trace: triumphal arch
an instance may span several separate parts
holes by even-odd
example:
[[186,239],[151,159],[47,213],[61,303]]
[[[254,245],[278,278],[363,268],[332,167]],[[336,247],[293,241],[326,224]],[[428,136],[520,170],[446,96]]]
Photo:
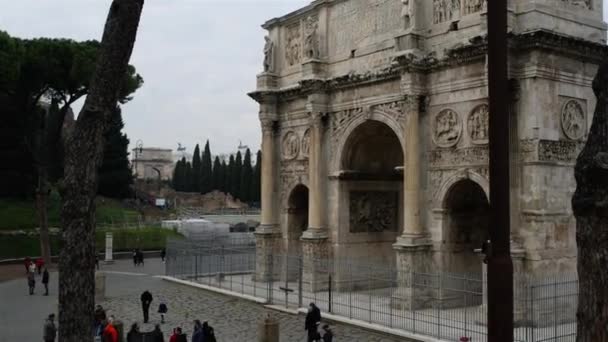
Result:
[[[264,254],[298,254],[306,259],[333,258],[377,260],[405,271],[482,274],[482,258],[474,252],[487,237],[489,228],[488,131],[487,46],[486,2],[482,0],[315,0],[307,6],[263,25],[268,32],[264,49],[264,70],[257,78],[257,89],[249,95],[260,104],[259,117],[263,131],[262,224],[257,230],[257,275],[272,274]],[[595,104],[591,83],[600,60],[606,55],[602,0],[509,0],[509,11],[511,91],[509,95],[512,123],[512,253],[517,274],[533,276],[549,273],[576,272],[575,224],[569,201],[575,188],[573,166],[587,134]],[[314,279],[316,270],[309,264],[305,276]]]

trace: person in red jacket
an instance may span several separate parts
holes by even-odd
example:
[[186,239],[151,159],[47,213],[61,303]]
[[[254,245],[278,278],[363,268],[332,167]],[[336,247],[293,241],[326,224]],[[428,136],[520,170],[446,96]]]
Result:
[[39,257],[41,258],[37,258],[35,262],[38,273],[39,276],[41,273],[42,267],[43,267],[45,263],[43,259],[43,258]]
[[114,320],[112,316],[108,319],[108,322],[104,330],[103,335],[103,341],[108,342],[118,342],[118,333],[116,329],[113,325]]
[[173,330],[173,334],[170,338],[169,342],[187,342],[187,338],[185,334],[182,333],[182,331],[181,327],[178,327]]

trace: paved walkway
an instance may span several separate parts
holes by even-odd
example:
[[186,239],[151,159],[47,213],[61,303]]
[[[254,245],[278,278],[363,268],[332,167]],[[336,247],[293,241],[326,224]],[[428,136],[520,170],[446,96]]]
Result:
[[[144,267],[135,267],[127,260],[118,261],[112,265],[102,265],[102,270],[107,272],[106,282],[107,298],[102,304],[108,313],[124,321],[126,326],[143,320],[138,296],[145,290],[149,290],[155,298],[151,308],[151,323],[142,326],[143,331],[151,330],[155,324],[160,322],[160,317],[155,313],[159,303],[163,300],[168,306],[167,323],[161,326],[167,337],[173,327],[179,325],[185,328],[186,333],[191,336],[192,323],[194,319],[207,320],[214,328],[219,341],[236,342],[256,340],[258,321],[269,312],[280,321],[281,342],[304,341],[304,317],[269,310],[258,304],[197,289],[173,284],[154,276],[164,274],[164,265],[157,259],[149,259]],[[51,312],[56,312],[57,304],[57,273],[51,273],[51,296],[42,296],[42,290],[38,287],[35,296],[28,296],[25,278],[0,283],[0,342],[41,341],[42,327],[45,317]],[[399,340],[350,326],[337,324],[332,326],[336,337],[334,341],[391,342]]]

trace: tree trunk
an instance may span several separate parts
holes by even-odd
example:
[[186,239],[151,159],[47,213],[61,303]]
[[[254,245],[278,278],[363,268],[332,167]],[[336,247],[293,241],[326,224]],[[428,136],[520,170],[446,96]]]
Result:
[[47,179],[45,167],[43,166],[38,168],[38,187],[36,193],[36,209],[38,217],[41,251],[41,255],[46,265],[50,265],[51,261],[51,252],[48,222],[48,212],[47,207],[49,190],[47,184]]
[[91,81],[89,94],[75,124],[72,132],[66,140],[64,179],[64,194],[61,218],[64,245],[60,254],[59,299],[59,340],[63,342],[80,342],[93,341],[92,328],[94,306],[95,238],[95,205],[94,201],[97,189],[97,173],[103,157],[104,133],[111,112],[117,104],[120,89],[132,51],[143,6],[143,0],[113,0],[107,19],[97,62],[96,70]]
[[577,221],[577,235],[579,288],[577,319],[577,342],[597,342],[608,341],[608,332],[606,328],[608,321],[608,274],[605,269],[608,264],[608,107],[608,61],[600,67],[593,83],[593,89],[597,98],[597,105],[586,145],[577,160],[575,171],[577,187],[572,200],[573,211]]

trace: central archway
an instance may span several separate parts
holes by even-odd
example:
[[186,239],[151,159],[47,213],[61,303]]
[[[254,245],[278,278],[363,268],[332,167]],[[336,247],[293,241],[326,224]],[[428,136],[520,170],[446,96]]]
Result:
[[338,239],[337,256],[350,259],[363,259],[393,266],[395,262],[395,253],[393,247],[402,225],[403,177],[402,171],[404,156],[401,142],[395,131],[388,124],[374,120],[365,120],[351,131],[343,146],[340,157],[339,186],[340,201],[339,208],[340,221]]

